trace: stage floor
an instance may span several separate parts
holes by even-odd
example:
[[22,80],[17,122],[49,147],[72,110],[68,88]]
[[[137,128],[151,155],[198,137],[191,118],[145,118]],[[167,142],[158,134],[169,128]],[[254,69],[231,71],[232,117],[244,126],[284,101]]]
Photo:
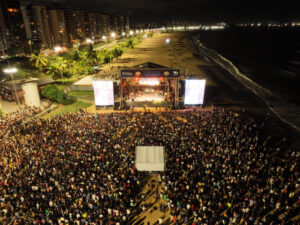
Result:
[[161,101],[135,101],[127,100],[129,101],[125,101],[125,104],[130,107],[134,106],[135,107],[159,107],[172,106],[172,103],[171,102]]
[[158,101],[158,102],[166,100],[163,94],[164,93],[154,92],[146,92],[140,93],[141,92],[137,93],[131,93],[126,101],[132,101],[133,98],[135,102],[143,102],[150,101],[148,102],[154,101]]
[[145,95],[147,94],[144,95],[136,96],[134,99],[135,102],[143,102],[148,101],[152,102],[150,101],[155,101],[159,102],[164,101],[164,97],[160,95]]

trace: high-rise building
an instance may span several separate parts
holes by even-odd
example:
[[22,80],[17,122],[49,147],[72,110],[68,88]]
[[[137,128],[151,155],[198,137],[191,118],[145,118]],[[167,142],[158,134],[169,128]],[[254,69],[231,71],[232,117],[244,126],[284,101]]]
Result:
[[24,3],[21,5],[21,9],[25,26],[26,32],[26,37],[33,42],[41,44],[41,47],[45,48],[49,48],[53,46],[51,38],[46,7],[42,5],[36,5]]
[[123,32],[128,33],[129,33],[129,18],[128,16],[116,15],[112,15],[114,16],[110,16],[111,24],[110,29],[111,27],[111,30],[118,33],[118,34],[122,34]]
[[96,14],[97,26],[97,32],[99,36],[106,35],[108,35],[110,31],[110,26],[109,15],[105,14],[98,13]]
[[48,22],[49,26],[52,44],[53,46],[58,45],[63,46],[67,46],[69,42],[66,21],[65,16],[65,12],[62,8],[56,7],[51,7],[47,9]]
[[119,20],[118,16],[112,15],[110,17],[110,27],[111,31],[116,32],[119,34],[120,33],[119,24]]
[[99,34],[97,28],[97,18],[96,13],[94,13],[90,12],[92,13],[88,13],[88,21],[89,31],[89,35],[87,35],[87,37],[94,38],[99,38]]
[[68,7],[69,8],[64,8],[64,14],[66,29],[68,41],[68,43],[71,47],[74,43],[74,38],[75,40],[73,28],[74,26],[73,27],[72,9]]
[[20,9],[20,0],[0,0],[0,11],[1,9],[0,16],[0,40],[5,41],[3,45],[6,49],[12,46],[17,46],[21,44],[24,40],[25,36],[25,30],[22,15]]
[[127,15],[125,18],[125,32],[128,34],[130,30],[130,27],[129,18]]
[[69,39],[71,43],[82,43],[86,38],[86,34],[85,21],[84,12],[79,10],[77,10],[67,9],[65,13],[66,20],[67,30],[69,33]]
[[118,16],[119,22],[118,20],[119,24],[117,25],[119,25],[118,29],[120,34],[124,32],[125,32],[125,21],[124,16]]
[[0,54],[2,53],[10,47],[9,43],[8,34],[8,30],[5,23],[3,13],[1,7],[0,9]]

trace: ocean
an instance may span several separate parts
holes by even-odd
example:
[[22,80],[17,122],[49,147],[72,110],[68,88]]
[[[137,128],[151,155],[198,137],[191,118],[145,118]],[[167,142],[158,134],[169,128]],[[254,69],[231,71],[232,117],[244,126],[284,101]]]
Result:
[[259,28],[229,28],[224,30],[204,31],[200,31],[198,37],[201,43],[208,48],[213,49],[233,63],[242,73],[261,86],[269,90],[276,95],[281,97],[284,101],[300,106],[300,28],[273,28],[261,27]]

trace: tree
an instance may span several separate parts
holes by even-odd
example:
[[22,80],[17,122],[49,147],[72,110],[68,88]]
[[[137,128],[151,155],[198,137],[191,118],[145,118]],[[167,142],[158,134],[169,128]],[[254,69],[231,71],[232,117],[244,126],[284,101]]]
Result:
[[73,51],[75,52],[71,53],[71,59],[75,61],[77,61],[81,60],[80,56],[78,51]]
[[72,68],[71,66],[72,70],[71,68],[73,74],[78,74],[80,75],[87,74],[91,71],[92,67],[88,65],[82,60],[80,61],[73,61],[72,64]]
[[47,69],[47,74],[51,76],[54,80],[59,79],[60,75],[60,73],[54,65],[54,63],[50,63],[47,68],[48,70]]
[[126,47],[134,48],[134,45],[132,39],[128,38],[130,39],[127,39],[126,43]]
[[108,63],[110,62],[112,58],[110,54],[106,54],[103,59],[103,62],[107,64]]
[[88,50],[86,55],[89,62],[89,63],[93,65],[98,62],[98,59],[96,51],[93,50],[93,46],[91,44],[90,47]]
[[41,94],[45,97],[53,101],[60,103],[65,103],[66,99],[66,95],[63,91],[58,89],[55,85],[47,85],[41,92]]
[[62,82],[64,82],[63,71],[64,73],[64,71],[67,67],[67,60],[66,60],[62,57],[57,57],[53,63],[53,67],[57,69],[60,73],[61,74]]
[[115,58],[121,56],[123,52],[120,48],[116,48],[112,49],[111,53],[113,58]]
[[90,47],[91,46],[87,44],[83,44],[79,46],[78,49],[80,51],[87,51]]
[[43,68],[47,65],[48,61],[47,57],[43,54],[39,52],[36,52],[32,54],[30,60],[37,69],[41,71],[42,67]]

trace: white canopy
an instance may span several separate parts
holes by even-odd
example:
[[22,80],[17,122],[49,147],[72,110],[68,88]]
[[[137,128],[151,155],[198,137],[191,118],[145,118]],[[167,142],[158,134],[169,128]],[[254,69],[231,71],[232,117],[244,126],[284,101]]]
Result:
[[162,146],[136,146],[135,153],[135,164],[138,171],[164,171],[165,167],[164,156],[164,147]]
[[93,76],[89,76],[91,75],[87,76],[74,83],[73,85],[86,86],[92,86],[93,82]]

